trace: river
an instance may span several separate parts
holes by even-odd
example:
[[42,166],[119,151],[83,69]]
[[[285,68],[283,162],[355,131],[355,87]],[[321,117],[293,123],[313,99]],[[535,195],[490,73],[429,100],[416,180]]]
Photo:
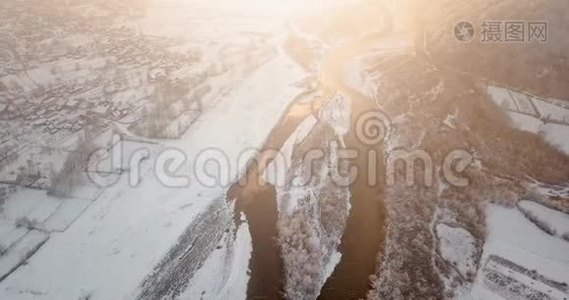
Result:
[[[379,154],[377,161],[377,169],[378,175],[384,174],[382,145],[372,146],[364,144],[357,138],[355,130],[358,117],[369,110],[376,109],[374,102],[346,82],[346,67],[361,55],[378,49],[378,36],[362,37],[358,36],[345,41],[328,52],[322,59],[318,79],[320,87],[326,94],[337,93],[350,98],[352,104],[351,111],[351,129],[344,138],[347,148],[356,149],[361,155],[350,163],[359,170],[359,175],[354,183],[350,185],[351,199],[350,213],[339,249],[343,257],[322,289],[319,299],[354,299],[365,298],[370,288],[370,275],[377,274],[378,259],[386,234],[387,220],[382,183],[372,186],[368,184],[368,170],[369,162],[365,153],[372,149]],[[249,299],[273,299],[284,298],[283,289],[285,282],[283,275],[283,265],[277,240],[278,231],[276,226],[278,217],[275,188],[267,184],[264,188],[249,185],[245,188],[231,189],[230,198],[236,198],[237,210],[244,212],[251,228],[253,251],[250,263],[250,278],[247,295]],[[288,138],[303,120],[313,112],[306,104],[306,97],[313,97],[310,92],[294,100],[280,121],[273,130],[263,149],[280,149]],[[264,171],[270,161],[261,150],[260,166],[253,166],[247,171],[248,182],[258,182],[254,179]],[[380,43],[379,48],[386,47]]]

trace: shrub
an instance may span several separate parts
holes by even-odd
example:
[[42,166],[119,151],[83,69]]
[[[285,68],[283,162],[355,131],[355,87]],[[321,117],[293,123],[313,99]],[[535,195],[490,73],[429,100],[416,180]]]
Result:
[[15,223],[18,228],[22,227],[28,229],[28,230],[32,230],[37,228],[39,224],[36,220],[32,220],[27,217],[27,216],[17,218]]
[[4,211],[3,210],[3,206],[5,202],[6,201],[8,196],[7,189],[6,187],[0,187],[0,212]]
[[87,167],[89,156],[93,150],[93,146],[87,138],[81,137],[78,143],[77,149],[68,155],[61,170],[57,173],[52,171],[51,180],[51,186],[48,190],[48,194],[58,197],[69,197],[73,191],[74,187],[81,183],[83,173]]
[[522,208],[520,206],[519,209],[525,217],[533,223],[539,228],[543,231],[550,235],[555,236],[557,235],[556,231],[548,224],[545,221],[541,220],[530,211]]

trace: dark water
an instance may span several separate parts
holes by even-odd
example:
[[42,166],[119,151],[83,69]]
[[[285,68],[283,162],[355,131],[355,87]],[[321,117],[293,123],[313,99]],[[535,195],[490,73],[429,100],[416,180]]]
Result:
[[[352,196],[350,214],[340,248],[342,259],[325,285],[318,299],[364,299],[369,289],[369,276],[375,274],[378,254],[385,236],[386,217],[382,199],[382,188],[378,186],[368,187],[368,160],[365,154],[371,148],[359,142],[354,133],[350,132],[345,139],[347,147],[359,150],[361,156],[352,162],[360,171],[358,178],[350,188]],[[275,189],[269,185],[262,187],[251,184],[255,180],[249,180],[250,184],[232,195],[236,200],[237,211],[244,213],[249,224],[253,247],[250,263],[250,280],[248,286],[248,299],[282,299],[284,282],[283,273],[283,264],[277,238],[278,233],[276,225],[278,216],[276,194]],[[283,118],[273,131],[264,148],[269,149],[279,149],[304,117]],[[372,106],[355,99],[352,110],[354,124],[358,116]],[[249,175],[256,176],[254,168],[250,168]],[[377,161],[381,162],[383,158],[379,157]],[[377,170],[383,170],[381,164]]]
[[[258,170],[258,165],[250,165],[245,175],[248,179],[246,186],[233,185],[228,194],[228,199],[236,199],[236,222],[239,223],[239,216],[241,212],[245,214],[252,240],[252,249],[251,258],[249,263],[250,277],[248,284],[247,299],[283,299],[284,279],[283,264],[280,247],[277,240],[278,236],[277,225],[278,213],[276,191],[269,183],[262,187],[257,184]],[[302,121],[310,112],[304,106],[293,103],[272,131],[262,150],[273,149],[281,149],[288,138],[295,130]]]
[[[369,276],[376,272],[378,254],[385,237],[386,213],[383,201],[383,185],[369,186],[368,181],[368,168],[369,162],[366,154],[370,149],[379,153],[377,170],[383,171],[381,149],[371,147],[361,143],[353,131],[348,134],[345,140],[348,148],[357,149],[361,155],[351,163],[359,169],[359,175],[350,189],[352,196],[350,200],[351,209],[346,228],[339,249],[342,254],[342,259],[322,289],[319,299],[356,299],[365,298],[370,286]],[[356,120],[364,112],[372,108],[367,103],[355,100],[352,107],[352,121]],[[377,173],[378,179],[383,174]],[[353,130],[356,124],[351,124]]]
[[284,285],[283,278],[283,263],[280,254],[280,248],[277,242],[277,230],[276,223],[278,212],[277,213],[276,191],[271,185],[264,188],[258,188],[253,192],[241,197],[249,197],[249,199],[240,199],[248,202],[242,209],[247,218],[253,246],[249,268],[251,277],[248,284],[247,299],[280,299]]

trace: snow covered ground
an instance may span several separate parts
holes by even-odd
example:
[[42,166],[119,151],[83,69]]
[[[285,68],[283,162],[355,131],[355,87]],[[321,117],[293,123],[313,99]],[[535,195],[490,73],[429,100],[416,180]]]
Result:
[[559,211],[548,208],[542,205],[535,202],[529,201],[522,201],[518,204],[520,210],[535,219],[531,221],[540,222],[540,226],[545,226],[547,231],[551,234],[565,239],[569,244],[569,215]]
[[569,154],[569,116],[569,110],[566,106],[558,105],[562,101],[557,99],[545,99],[495,86],[488,86],[487,91],[493,101],[498,105],[509,115],[512,120],[512,125],[521,130],[541,135],[550,143],[566,153]]
[[218,247],[207,259],[202,266],[196,273],[188,288],[179,298],[182,299],[197,299],[201,298],[210,299],[236,299],[234,300],[246,299],[248,281],[249,277],[248,273],[249,261],[252,249],[251,238],[248,228],[248,224],[244,223],[238,229],[234,238],[231,233],[225,234]]
[[[566,299],[569,295],[567,288],[563,291],[548,285],[543,285],[544,279],[536,280],[538,274],[549,280],[567,284],[569,277],[569,243],[545,233],[525,218],[523,214],[516,209],[506,208],[492,204],[488,204],[486,213],[487,217],[488,236],[484,248],[481,266],[470,294],[473,299],[498,299],[519,297],[521,295],[502,287],[497,287],[487,283],[486,276],[490,271],[494,271],[498,268],[498,272],[503,276],[513,278],[516,284],[525,285],[521,290],[530,290],[541,292],[553,299],[561,299],[560,294]],[[498,267],[493,266],[496,260],[490,256],[504,258],[512,263],[528,270],[535,270],[533,278],[523,272],[519,272],[520,268],[516,267],[507,267],[500,263]]]
[[455,228],[444,224],[438,224],[436,227],[436,232],[439,239],[439,249],[442,257],[456,267],[458,272],[464,277],[475,271],[475,264],[472,259],[475,255],[475,243],[474,239],[470,233],[464,229],[459,227]]
[[[198,184],[195,178],[191,178],[191,185],[184,189],[166,188],[154,175],[152,163],[145,162],[143,166],[143,177],[139,186],[131,187],[126,178],[122,178],[118,183],[106,189],[81,217],[68,229],[60,233],[52,233],[49,239],[29,261],[0,284],[0,299],[76,299],[87,296],[93,299],[114,299],[131,298],[136,295],[138,285],[167,252],[188,224],[216,198],[223,197],[226,186],[206,187]],[[281,55],[256,71],[250,78],[246,78],[228,95],[219,100],[218,105],[205,112],[179,141],[169,141],[162,145],[175,147],[181,150],[190,158],[196,157],[202,150],[214,147],[223,151],[231,163],[237,162],[240,154],[248,148],[260,146],[290,101],[300,91],[292,84],[303,78],[304,72],[285,56]],[[241,171],[233,164],[229,180],[234,180]]]

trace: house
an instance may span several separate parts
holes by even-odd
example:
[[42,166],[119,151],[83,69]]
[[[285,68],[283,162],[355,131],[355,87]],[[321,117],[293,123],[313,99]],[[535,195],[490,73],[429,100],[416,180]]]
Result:
[[48,112],[45,109],[41,108],[38,110],[36,110],[35,114],[40,117],[45,115]]
[[69,108],[74,109],[78,107],[80,102],[79,99],[77,99],[71,98],[73,99],[69,99],[65,104],[66,107]]
[[12,103],[16,106],[21,106],[23,105],[28,101],[24,98],[21,98],[17,99]]
[[42,101],[42,104],[47,105],[52,105],[56,102],[56,98],[55,98],[52,96],[49,97]]
[[99,104],[99,105],[95,107],[92,111],[95,113],[103,115],[106,115],[109,109],[110,105],[106,104],[108,105],[103,104]]

